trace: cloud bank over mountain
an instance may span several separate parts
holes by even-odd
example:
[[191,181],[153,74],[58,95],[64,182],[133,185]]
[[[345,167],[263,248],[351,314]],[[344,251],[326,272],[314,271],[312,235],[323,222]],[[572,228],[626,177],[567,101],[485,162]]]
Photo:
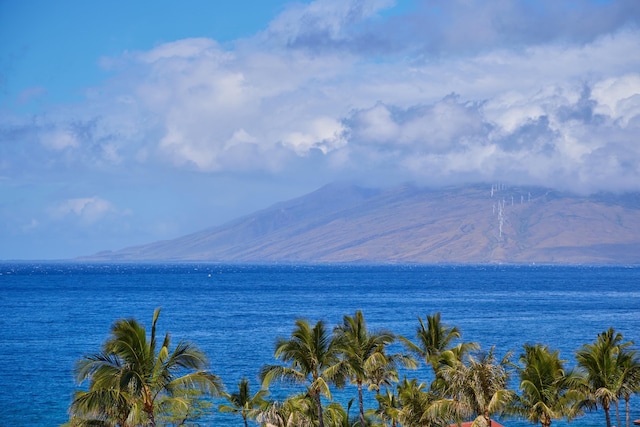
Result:
[[[351,180],[375,185],[408,181],[436,185],[483,181],[545,186],[584,193],[640,190],[640,3],[634,0],[608,1],[462,1],[320,0],[286,4],[279,15],[252,36],[224,43],[208,38],[187,38],[160,44],[148,50],[127,51],[98,61],[110,78],[84,90],[81,101],[49,106],[28,114],[8,109],[0,110],[0,185],[9,196],[0,216],[15,225],[7,204],[31,214],[23,223],[59,221],[70,216],[53,215],[57,208],[85,202],[94,223],[99,213],[128,223],[145,210],[132,189],[167,210],[171,204],[155,200],[153,184],[164,186],[165,196],[192,210],[212,208],[211,204],[188,200],[180,189],[190,185],[196,195],[212,188],[221,199],[239,197],[265,202],[264,192],[272,191],[276,201],[336,180]],[[26,191],[47,195],[40,202],[41,218],[16,194]],[[46,95],[46,87],[20,95],[23,103]],[[187,217],[166,228],[185,233]],[[204,215],[195,222],[204,226]],[[159,218],[154,227],[164,228]]]

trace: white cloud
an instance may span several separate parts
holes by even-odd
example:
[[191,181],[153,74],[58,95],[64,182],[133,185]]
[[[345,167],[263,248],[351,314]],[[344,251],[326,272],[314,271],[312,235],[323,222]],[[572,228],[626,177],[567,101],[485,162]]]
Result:
[[621,120],[623,125],[627,125],[630,120],[640,116],[640,74],[628,74],[623,76],[611,78],[601,81],[594,85],[591,98],[597,103],[595,110],[596,113],[608,116],[615,120]]
[[190,39],[180,40],[173,42],[165,43],[147,52],[138,52],[135,56],[144,62],[151,63],[155,63],[163,60],[179,58],[187,59],[199,56],[203,52],[220,52],[218,45],[214,40],[203,38],[192,38]]
[[286,10],[270,23],[267,33],[268,38],[279,40],[288,45],[294,45],[311,46],[318,43],[338,43],[348,38],[350,27],[357,25],[394,4],[393,0],[355,0],[350,1],[338,0],[315,0],[308,4],[292,3]]
[[311,149],[316,148],[325,154],[329,152],[344,146],[346,142],[343,137],[345,129],[341,123],[329,117],[317,117],[310,122],[305,124],[305,129],[301,131],[294,131],[285,136],[283,142],[285,146],[290,147],[299,155],[306,155]]
[[398,138],[399,132],[399,127],[393,119],[391,111],[383,104],[379,103],[368,109],[362,110],[355,115],[354,120],[359,133],[359,136],[364,144],[373,143],[388,143]]
[[49,209],[49,213],[52,218],[56,220],[72,219],[77,219],[81,224],[88,225],[92,224],[100,220],[109,214],[117,213],[117,211],[111,202],[96,196],[85,198],[73,198],[65,200],[55,204]]
[[[564,31],[554,20],[546,30],[527,27],[517,40],[502,39],[518,35],[514,28],[495,26],[494,17],[529,24],[543,18],[528,15],[532,10],[512,3],[484,5],[480,2],[435,2],[454,24],[425,29],[431,44],[440,39],[452,52],[429,48],[412,21],[421,18],[434,23],[433,7],[419,7],[410,14],[387,19],[382,14],[392,2],[319,0],[306,4],[292,4],[259,35],[224,46],[211,39],[197,38],[162,44],[146,52],[130,52],[114,60],[116,76],[102,87],[88,91],[89,101],[79,107],[63,107],[36,122],[41,145],[61,154],[45,161],[51,168],[96,167],[102,170],[153,168],[236,174],[265,173],[280,177],[290,173],[326,174],[327,182],[340,174],[388,175],[398,179],[490,179],[495,176],[551,185],[574,185],[597,190],[617,181],[622,188],[638,176],[632,169],[640,160],[634,140],[640,111],[640,57],[629,53],[640,51],[640,31],[627,24],[622,11],[631,10],[628,2],[603,9],[586,8],[588,16],[608,16],[608,23],[589,34],[574,27]],[[490,25],[485,32],[471,31],[455,36],[474,17]],[[569,13],[544,0],[536,13],[557,13],[554,19]],[[475,49],[463,48],[455,37],[480,39]],[[373,33],[389,27],[387,46]],[[403,36],[404,47],[390,49]],[[603,183],[602,170],[609,171]],[[15,138],[13,129],[6,138]]]

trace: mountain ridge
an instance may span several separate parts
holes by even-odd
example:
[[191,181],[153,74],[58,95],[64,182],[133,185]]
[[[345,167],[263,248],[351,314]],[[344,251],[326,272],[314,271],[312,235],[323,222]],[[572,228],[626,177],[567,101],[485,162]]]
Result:
[[582,196],[541,187],[509,187],[502,185],[478,184],[437,189],[407,184],[385,189],[366,188],[350,184],[330,184],[308,194],[276,204],[226,223],[173,239],[79,258],[84,261],[191,261],[253,263],[461,263],[636,264],[640,263],[640,193],[629,193],[625,195],[601,194]]

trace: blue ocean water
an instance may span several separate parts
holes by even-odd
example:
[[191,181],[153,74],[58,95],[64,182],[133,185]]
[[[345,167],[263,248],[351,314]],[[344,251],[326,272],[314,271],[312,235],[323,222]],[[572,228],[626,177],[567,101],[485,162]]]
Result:
[[[512,349],[518,355],[523,343],[544,343],[560,350],[562,357],[573,363],[574,352],[583,344],[592,342],[598,334],[612,325],[628,339],[640,344],[640,267],[479,266],[271,266],[191,264],[166,265],[120,264],[0,263],[0,377],[5,385],[0,395],[0,426],[56,426],[66,421],[68,404],[75,388],[72,373],[75,361],[85,354],[97,352],[115,319],[132,317],[149,326],[154,308],[163,307],[158,326],[160,334],[169,330],[175,343],[182,339],[190,340],[208,354],[213,369],[232,392],[243,375],[251,380],[254,392],[258,387],[257,375],[261,366],[275,362],[272,354],[277,336],[289,336],[296,318],[324,319],[332,326],[340,322],[343,315],[362,310],[371,330],[383,328],[413,338],[419,318],[440,311],[445,324],[459,326],[465,341],[477,341],[485,349],[495,346],[499,356]],[[240,425],[242,420],[216,413],[200,424],[222,426]],[[575,421],[570,425],[593,426],[604,424],[604,414],[596,411]],[[632,398],[632,419],[640,418],[640,396]],[[408,374],[428,383],[428,369],[422,369]],[[506,424],[514,427],[531,425],[521,420],[506,420]],[[341,396],[356,392],[346,389]]]

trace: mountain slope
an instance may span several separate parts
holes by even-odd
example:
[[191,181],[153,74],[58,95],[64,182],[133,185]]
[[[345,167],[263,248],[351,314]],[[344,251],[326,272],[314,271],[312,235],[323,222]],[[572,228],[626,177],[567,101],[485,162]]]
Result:
[[304,196],[274,206],[228,223],[172,240],[98,254],[82,259],[97,261],[199,261],[226,262],[309,262],[324,263],[347,262],[396,263],[604,263],[608,264],[640,263],[640,195],[636,193],[622,196],[604,195],[585,197],[535,187],[511,188],[483,185],[450,188],[437,190],[406,185],[385,190],[366,189],[350,185],[330,185]]

